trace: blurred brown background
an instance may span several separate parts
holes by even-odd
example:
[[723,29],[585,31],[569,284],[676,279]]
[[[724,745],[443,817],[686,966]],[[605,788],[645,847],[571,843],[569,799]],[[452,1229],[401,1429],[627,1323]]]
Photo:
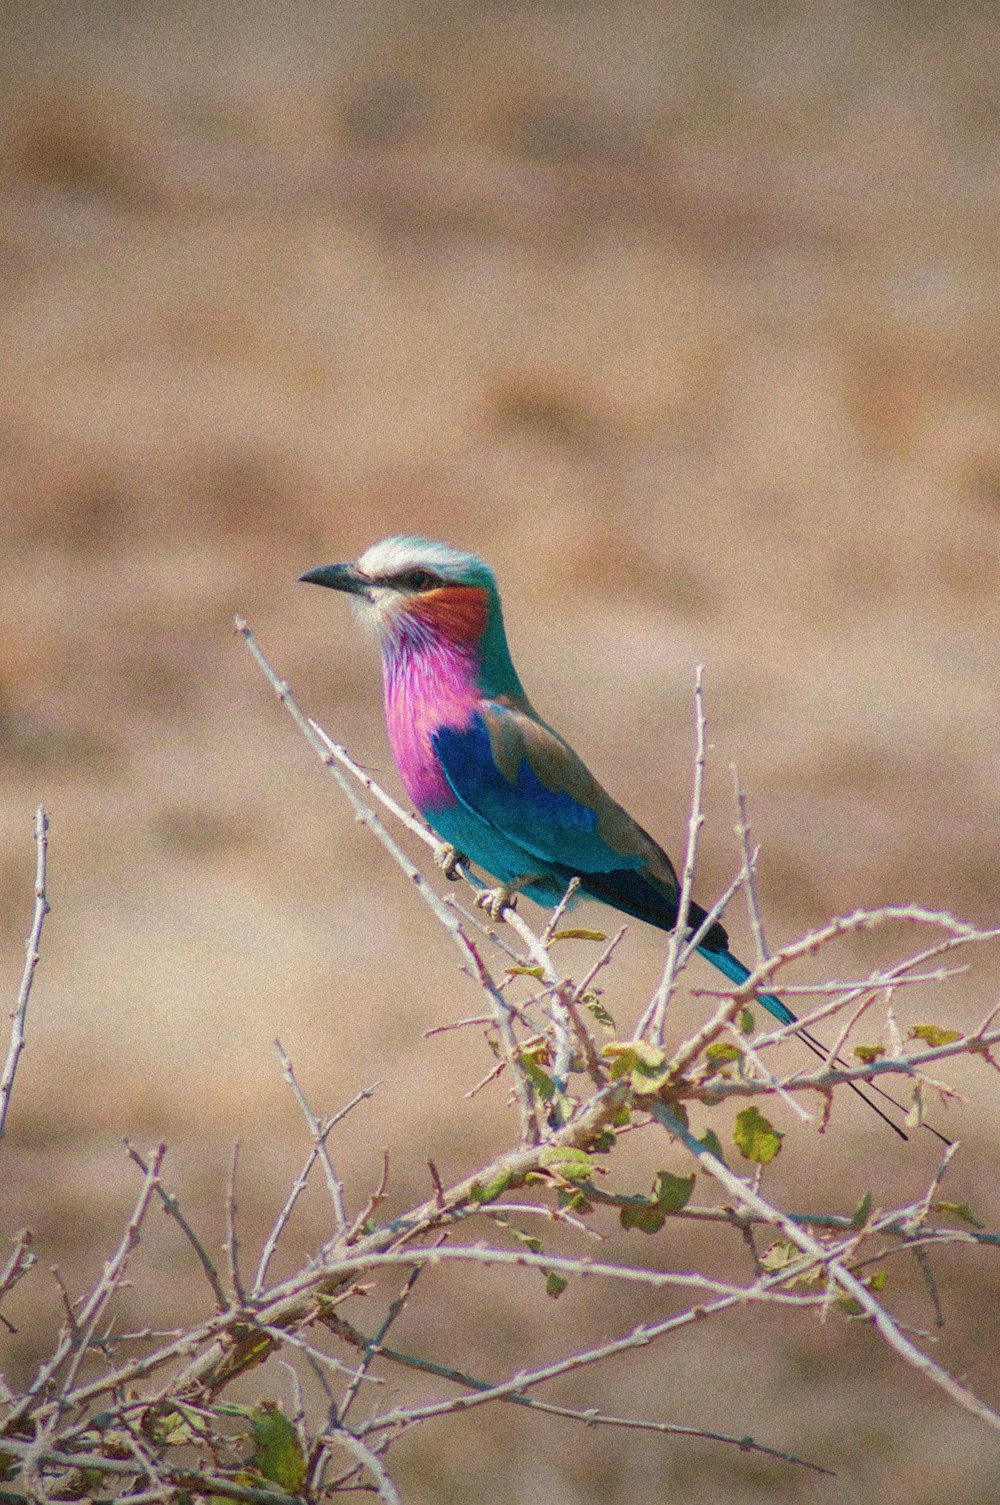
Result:
[[[52,906],[3,1160],[4,1236],[26,1222],[76,1290],[97,1274],[136,1185],[119,1140],[169,1139],[168,1180],[217,1246],[229,1143],[242,1137],[247,1245],[270,1223],[306,1147],[270,1043],[279,1034],[320,1111],[379,1077],[387,1084],[344,1128],[338,1152],[355,1203],[377,1178],[383,1144],[393,1152],[392,1206],[425,1189],[428,1154],[451,1180],[507,1141],[512,1122],[499,1097],[462,1098],[489,1061],[479,1038],[421,1033],[476,1006],[444,940],[323,778],[230,631],[241,610],[306,706],[388,780],[377,665],[341,600],[294,584],[304,567],[351,556],[389,532],[419,532],[482,552],[499,570],[514,653],[533,699],[675,854],[683,844],[690,772],[692,664],[705,661],[714,760],[699,892],[711,897],[735,869],[728,763],[735,759],[750,792],[772,940],[861,904],[911,899],[997,922],[1000,780],[996,653],[1000,575],[1000,32],[991,4],[451,3],[4,3],[0,21],[0,423],[3,978],[12,997],[30,912],[33,806],[51,811]],[[699,1444],[580,1430],[499,1410],[414,1437],[395,1463],[408,1500],[511,1502],[977,1502],[1000,1497],[996,1439],[882,1351],[864,1328],[758,1319],[692,1331],[550,1397],[753,1434],[840,1470],[832,1481]],[[569,1291],[557,1306],[521,1283],[477,1277],[446,1299],[429,1277],[406,1339],[492,1376],[638,1320],[638,1298]],[[802,1206],[918,1194],[936,1155],[926,1136],[906,1149],[845,1105],[827,1142],[793,1128],[771,1184]],[[996,1301],[987,1258],[966,1255],[942,1273],[949,1325],[935,1352],[996,1403]],[[949,1193],[986,1206],[999,1135],[995,1087],[983,1068],[946,1122],[968,1142]],[[157,1314],[136,1285],[138,1322],[205,1309],[188,1257],[168,1230],[150,1255]],[[663,941],[634,925],[606,1000],[628,1025],[657,977]],[[12,1381],[28,1373],[57,1306],[42,1274],[24,1292],[4,1367]],[[739,1249],[667,1229],[656,1247],[609,1241],[609,1255],[743,1269]],[[986,956],[969,978],[910,1016],[971,1022],[995,994]],[[846,974],[904,943],[879,935],[840,953]],[[933,1316],[916,1282],[901,1309],[920,1328]],[[290,1256],[323,1235],[320,1197]]]

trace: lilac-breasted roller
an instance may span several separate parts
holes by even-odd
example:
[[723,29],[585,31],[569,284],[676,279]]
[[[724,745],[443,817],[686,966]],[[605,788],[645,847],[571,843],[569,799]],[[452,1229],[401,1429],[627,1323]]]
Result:
[[[520,891],[545,907],[557,904],[575,876],[580,892],[668,932],[677,924],[680,884],[671,860],[653,838],[605,791],[567,742],[537,714],[525,693],[510,656],[495,575],[479,557],[422,538],[397,536],[373,545],[356,561],[310,569],[300,580],[349,593],[362,621],[374,630],[381,647],[388,733],[397,769],[410,799],[445,844],[497,879],[501,887],[479,896],[493,917]],[[708,928],[696,949],[737,986],[746,981],[750,971],[729,951],[727,931],[717,921]],[[760,1002],[783,1025],[797,1018],[774,994],[760,994]],[[707,912],[692,901],[686,921],[691,934],[701,926]],[[805,1033],[805,1042],[825,1059],[827,1050]],[[902,1138],[907,1136],[856,1088]]]

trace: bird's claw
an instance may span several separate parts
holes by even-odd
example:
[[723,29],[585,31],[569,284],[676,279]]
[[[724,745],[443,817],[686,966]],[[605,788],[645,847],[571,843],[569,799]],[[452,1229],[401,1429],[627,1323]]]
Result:
[[495,888],[480,890],[475,896],[475,905],[484,910],[491,920],[498,922],[502,920],[503,909],[516,907],[516,888],[512,886],[500,886]]
[[462,876],[458,870],[459,865],[467,863],[468,859],[449,843],[442,842],[435,848],[433,860],[448,881],[459,881]]

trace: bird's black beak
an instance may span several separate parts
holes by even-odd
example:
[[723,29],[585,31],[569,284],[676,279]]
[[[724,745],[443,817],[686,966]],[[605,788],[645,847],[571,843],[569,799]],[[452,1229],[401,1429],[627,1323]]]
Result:
[[367,591],[372,582],[351,563],[340,563],[315,568],[303,573],[299,578],[300,582],[315,584],[352,594],[361,594]]

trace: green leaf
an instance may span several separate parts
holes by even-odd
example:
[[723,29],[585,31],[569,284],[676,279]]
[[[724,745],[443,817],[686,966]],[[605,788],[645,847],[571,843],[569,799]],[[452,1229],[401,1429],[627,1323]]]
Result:
[[164,1446],[179,1446],[192,1442],[195,1432],[188,1418],[177,1409],[169,1408],[150,1417],[145,1429],[154,1441]]
[[554,1272],[549,1272],[546,1277],[545,1286],[547,1295],[555,1299],[559,1297],[567,1287],[568,1283],[566,1278]]
[[979,1230],[984,1229],[986,1225],[974,1215],[968,1203],[959,1203],[948,1201],[940,1201],[932,1204],[932,1210],[957,1217]]
[[553,1097],[555,1090],[553,1079],[542,1068],[533,1052],[525,1051],[520,1054],[520,1065],[537,1093],[544,1101],[548,1101]]
[[853,1047],[853,1055],[866,1064],[870,1064],[886,1054],[886,1047],[881,1044],[863,1044]]
[[741,1033],[748,1036],[753,1033],[755,1026],[755,1017],[751,1008],[744,1006],[740,1011],[737,1017],[738,1026]]
[[574,1114],[579,1102],[577,1098],[568,1094],[564,1094],[550,1106],[548,1116],[549,1126],[554,1129],[561,1127],[568,1123]]
[[530,1234],[514,1224],[506,1216],[497,1216],[495,1221],[502,1227],[517,1241],[528,1248],[532,1253],[539,1253],[542,1248],[542,1241],[538,1236]]
[[754,1105],[738,1113],[733,1133],[734,1142],[745,1159],[764,1165],[773,1160],[780,1151],[783,1136],[759,1111]]
[[666,1213],[655,1204],[646,1199],[622,1206],[620,1210],[620,1221],[623,1228],[627,1230],[635,1229],[650,1234],[659,1233],[666,1221]]
[[723,1163],[727,1164],[721,1142],[713,1129],[709,1128],[705,1133],[702,1139],[698,1142],[702,1148],[708,1151]]
[[540,1253],[543,1247],[542,1241],[539,1237],[529,1234],[523,1230],[512,1228],[511,1231],[515,1238],[529,1249],[534,1254]]
[[[888,1283],[888,1272],[884,1269],[876,1269],[861,1282],[866,1289],[876,1292],[884,1290]],[[844,1295],[838,1298],[837,1305],[847,1315],[853,1317],[867,1314],[861,1304],[855,1298]]]
[[511,1169],[505,1165],[496,1174],[490,1182],[474,1185],[471,1194],[471,1200],[477,1203],[484,1204],[492,1202],[504,1193],[510,1184],[513,1177]]
[[557,1201],[560,1208],[583,1215],[590,1214],[593,1210],[593,1205],[580,1189],[572,1189],[560,1186],[557,1191]]
[[611,1013],[600,1000],[601,996],[599,990],[589,990],[582,995],[581,1001],[598,1024],[608,1033],[615,1034],[617,1029],[615,1021]]
[[589,1179],[594,1173],[595,1165],[592,1157],[584,1151],[573,1147],[556,1145],[544,1148],[539,1157],[539,1165],[550,1172],[570,1181],[581,1181]]
[[736,1045],[725,1041],[719,1041],[707,1047],[704,1053],[706,1058],[714,1068],[725,1063],[736,1061],[742,1059],[742,1053]]
[[277,1402],[262,1401],[250,1414],[255,1451],[255,1465],[263,1476],[293,1494],[300,1493],[306,1479],[306,1462],[295,1429]]
[[676,1176],[667,1171],[659,1171],[656,1175],[654,1194],[657,1207],[664,1213],[674,1213],[683,1209],[689,1200],[695,1183],[695,1173],[685,1177]]
[[723,1041],[718,1041],[706,1048],[705,1053],[706,1057],[712,1061],[727,1062],[742,1059],[742,1051],[734,1044]]
[[514,965],[505,969],[506,975],[511,976],[519,976],[517,975],[529,976],[538,980],[544,979],[545,973],[545,968],[541,965],[526,966],[524,965]]
[[549,943],[569,939],[586,940],[596,942],[603,942],[608,938],[605,934],[597,930],[578,928],[567,928],[555,931],[551,937]]
[[680,1211],[689,1200],[695,1181],[695,1174],[681,1178],[667,1171],[659,1171],[656,1176],[652,1197],[630,1197],[620,1199],[620,1222],[625,1229],[636,1229],[649,1234],[659,1232],[670,1214]]
[[105,1475],[98,1467],[80,1467],[76,1482],[82,1491],[85,1497],[98,1494],[104,1483]]
[[778,1239],[761,1255],[759,1261],[762,1269],[769,1273],[777,1272],[802,1259],[802,1251],[789,1239]]
[[933,1024],[926,1023],[914,1026],[909,1032],[909,1037],[923,1040],[932,1047],[938,1047],[961,1039],[961,1033],[954,1030],[943,1029]]
[[856,1230],[863,1227],[867,1221],[873,1204],[871,1192],[866,1192],[851,1219],[851,1227]]
[[612,1061],[611,1074],[613,1080],[617,1080],[630,1075],[632,1090],[637,1095],[653,1095],[669,1080],[669,1070],[664,1070],[667,1060],[665,1052],[642,1041],[612,1042],[604,1046],[602,1054]]
[[[803,1252],[793,1241],[786,1239],[777,1239],[760,1258],[761,1267],[768,1273],[778,1273],[796,1265],[802,1266],[804,1262]],[[801,1268],[799,1272],[789,1277],[788,1282],[789,1287],[807,1287],[825,1283],[826,1273],[821,1263],[813,1263]]]

